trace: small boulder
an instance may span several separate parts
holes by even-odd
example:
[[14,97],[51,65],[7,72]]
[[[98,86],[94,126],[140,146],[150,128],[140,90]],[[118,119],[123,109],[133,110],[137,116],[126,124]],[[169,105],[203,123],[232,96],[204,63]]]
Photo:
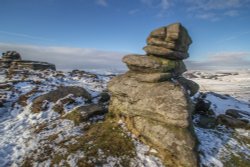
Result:
[[211,112],[210,108],[211,104],[211,102],[206,100],[202,99],[199,98],[195,106],[195,112],[198,113],[209,115],[213,115]]
[[144,49],[148,55],[152,55],[169,59],[178,60],[186,59],[189,56],[187,52],[190,44],[192,43],[191,37],[189,35],[186,29],[179,23],[175,23],[169,25],[165,27],[162,27],[152,31],[147,39],[147,45]]
[[250,125],[247,121],[234,118],[227,115],[222,114],[218,116],[217,119],[218,124],[222,124],[232,128],[237,128],[250,129]]
[[229,110],[226,110],[225,114],[232,117],[237,119],[238,118],[242,118],[242,116],[239,111],[240,110],[231,109],[227,109]]
[[100,95],[99,103],[104,103],[109,101],[110,100],[110,96],[108,92],[104,92],[100,93],[99,97]]
[[12,61],[15,60],[21,60],[21,56],[18,52],[14,51],[7,51],[6,53],[2,53],[2,59],[7,61],[8,60]]
[[0,108],[4,106],[3,100],[1,98],[0,101]]
[[196,94],[199,90],[199,85],[193,81],[191,80],[189,80],[183,77],[179,77],[177,80],[185,89],[190,96],[192,96]]
[[209,116],[205,115],[200,115],[198,123],[197,122],[198,126],[199,126],[203,128],[213,128],[217,125],[216,120],[216,118],[214,117]]
[[91,117],[92,117],[96,115],[101,115],[106,113],[107,111],[103,106],[96,104],[89,104],[91,105],[81,106],[76,108],[72,111],[66,114],[63,118],[66,119],[72,120],[76,125],[80,125],[78,124],[84,121],[86,121]]
[[59,87],[59,88],[48,93],[40,96],[36,98],[33,102],[32,107],[32,112],[36,113],[42,111],[42,109],[41,107],[44,101],[53,102],[55,103],[56,102],[60,99],[65,97],[70,94],[71,94],[75,97],[82,97],[89,101],[92,99],[91,95],[85,89],[81,87],[71,86],[62,86],[64,87]]

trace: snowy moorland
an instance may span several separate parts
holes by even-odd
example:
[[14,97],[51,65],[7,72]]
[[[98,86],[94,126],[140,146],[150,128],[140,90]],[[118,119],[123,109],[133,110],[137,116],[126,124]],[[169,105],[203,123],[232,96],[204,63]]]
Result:
[[[196,103],[200,99],[208,104],[208,111],[214,112],[211,114],[198,113],[193,116],[193,120],[197,136],[200,143],[199,147],[201,162],[207,166],[225,167],[229,166],[231,167],[246,166],[250,166],[250,132],[249,128],[250,114],[250,71],[244,70],[246,71],[239,71],[235,72],[229,71],[189,71],[184,74],[186,77],[194,81],[200,85],[200,93],[193,98]],[[224,125],[215,125],[215,120],[219,115],[223,115],[230,110],[239,111],[240,114],[239,118],[249,123],[246,127],[242,126],[238,127],[228,127]],[[197,104],[196,109],[197,111]]]
[[[163,166],[159,158],[156,157],[157,150],[148,146],[143,144],[127,131],[126,126],[121,120],[116,122],[110,121],[108,117],[113,117],[107,111],[108,99],[106,91],[107,83],[114,75],[99,75],[76,70],[70,72],[52,71],[21,71],[7,76],[4,70],[0,72],[0,167],[13,166],[105,166],[137,166],[154,167]],[[193,71],[185,73],[186,77],[192,79],[200,85],[201,91],[191,98],[196,106],[196,110],[193,116],[193,121],[199,144],[198,148],[200,160],[200,165],[220,167],[223,166],[250,166],[250,133],[249,129],[250,113],[250,72],[224,73],[210,73],[203,71]],[[56,94],[52,97],[46,98],[54,100],[44,100],[40,105],[42,112],[35,111],[35,99],[40,96],[57,89],[59,87],[76,87],[84,88],[92,97],[91,101],[85,96],[80,97],[73,94],[69,94],[59,99],[56,99]],[[224,118],[227,118],[228,110],[237,111],[238,119],[230,118],[235,124],[225,123]],[[90,111],[79,115],[75,114],[79,108]],[[99,106],[104,109],[99,111]]]
[[[123,122],[117,122],[121,127],[113,126],[114,122],[102,122],[105,116],[103,112],[91,115],[84,121],[80,121],[77,117],[84,117],[80,115],[74,115],[74,111],[77,107],[86,106],[92,106],[89,111],[95,111],[98,107],[94,105],[101,105],[105,108],[107,104],[101,94],[105,93],[106,86],[112,75],[96,75],[81,71],[76,70],[71,72],[49,71],[21,71],[8,77],[3,70],[0,75],[0,97],[1,101],[0,112],[0,167],[13,166],[89,166],[94,166],[100,164],[104,166],[124,166],[128,159],[131,166],[162,166],[161,161],[153,155],[156,151],[135,139],[127,130]],[[35,112],[32,108],[34,99],[39,96],[45,94],[62,86],[67,87],[71,86],[83,88],[89,92],[93,98],[91,102],[81,97],[75,97],[71,94],[59,99],[55,102],[48,101],[42,104],[42,112]],[[55,106],[63,102],[63,108],[61,113]],[[107,137],[106,133],[114,135]],[[90,135],[96,136],[96,139],[91,137]],[[66,101],[70,98],[70,102]],[[121,144],[124,144],[123,149]]]

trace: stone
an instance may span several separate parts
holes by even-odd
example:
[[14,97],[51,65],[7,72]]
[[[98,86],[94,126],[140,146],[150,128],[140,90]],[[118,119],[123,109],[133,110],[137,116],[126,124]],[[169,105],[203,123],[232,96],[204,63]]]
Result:
[[198,113],[204,114],[208,114],[210,110],[211,102],[203,99],[199,98],[197,102],[196,103],[195,108],[195,112]]
[[179,77],[178,79],[177,77],[177,80],[185,89],[190,96],[192,96],[196,94],[199,90],[199,85],[193,81],[191,80],[189,80],[183,77]]
[[16,64],[12,66],[15,66],[11,68],[22,69],[26,69],[41,70],[48,70],[48,69],[52,70],[56,70],[56,68],[54,64],[51,64],[46,62],[30,61],[16,61],[11,63],[15,63]]
[[127,55],[122,59],[124,63],[126,63],[128,67],[131,71],[136,71],[144,73],[168,73],[170,72],[174,74],[172,75],[180,75],[186,71],[186,69],[185,64],[181,61],[177,61],[169,60],[161,58],[151,56],[133,55]]
[[7,51],[6,53],[2,53],[2,59],[7,61],[10,60],[21,60],[21,55],[15,51]]
[[148,37],[147,40],[147,44],[150,45],[155,46],[164,47],[168,45],[170,44],[168,43],[167,42],[162,40],[158,38],[152,37]]
[[171,73],[149,73],[147,74],[143,73],[139,73],[131,71],[130,71],[125,74],[126,75],[131,78],[133,78],[140,82],[144,82],[153,83],[162,82],[171,80],[172,76],[173,77]]
[[238,118],[242,118],[243,117],[239,112],[239,110],[231,109],[227,109],[229,110],[226,110],[225,114],[232,117],[237,119]]
[[185,27],[184,27],[179,23],[175,23],[164,27],[162,27],[152,31],[147,39],[147,44],[148,45],[143,48],[146,52],[148,55],[152,55],[165,58],[167,59],[180,60],[185,59],[189,57],[188,50],[189,46],[192,42],[192,40],[188,33],[188,32]]
[[4,107],[4,103],[2,99],[0,99],[0,108],[3,107]]
[[37,113],[43,111],[42,108],[44,101],[53,102],[55,103],[56,102],[60,99],[65,97],[70,94],[71,94],[75,97],[81,97],[85,99],[87,100],[85,101],[90,101],[92,98],[88,91],[81,87],[71,86],[62,86],[64,87],[59,87],[59,88],[48,93],[40,96],[35,99],[34,100],[31,108],[32,112]]
[[80,106],[74,109],[65,115],[63,118],[68,119],[69,119],[75,122],[75,124],[78,124],[82,122],[86,121],[90,118],[96,115],[102,115],[106,113],[107,113],[107,111],[103,106],[96,104],[88,104],[90,105]]
[[217,124],[216,122],[216,118],[211,116],[205,115],[200,115],[199,117],[198,126],[199,126],[203,128],[215,128]]
[[192,40],[188,33],[188,32],[185,27],[184,27],[179,23],[173,23],[175,24],[168,25],[166,29],[166,37],[165,41],[174,43],[175,47],[174,46],[173,50],[177,50],[181,52],[187,52],[189,46],[192,42]]
[[18,52],[14,51],[7,51],[7,52],[2,54],[2,59],[0,59],[0,68],[8,69],[13,71],[14,70],[23,70],[27,69],[38,70],[45,70],[49,69],[52,70],[56,70],[56,68],[54,64],[49,63],[45,62],[33,61],[23,60],[22,61],[21,56]]
[[99,103],[104,103],[109,101],[110,100],[110,96],[108,92],[104,92],[100,93],[99,97],[100,95]]
[[217,119],[218,124],[222,124],[232,128],[239,128],[246,129],[250,129],[250,125],[248,121],[247,123],[247,121],[234,118],[227,115],[222,114],[218,116]]
[[148,45],[143,48],[146,52],[147,54],[156,56],[161,57],[168,59],[175,60],[181,60],[185,59],[189,57],[189,54],[188,53],[184,53],[182,52],[176,51],[169,49],[157,46]]
[[158,38],[160,38],[164,39],[166,35],[166,27],[161,27],[155,30],[150,33],[150,36]]
[[116,76],[108,83],[108,87],[111,97],[109,104],[109,112],[119,122],[124,122],[129,131],[143,142],[152,148],[157,150],[156,155],[163,160],[165,166],[172,167],[194,167],[198,166],[197,141],[194,131],[191,116],[194,111],[194,107],[190,97],[198,92],[199,86],[192,81],[186,79],[181,76],[186,70],[185,65],[182,60],[188,57],[187,50],[192,41],[185,28],[180,24],[173,24],[169,26],[159,28],[151,32],[147,40],[147,45],[144,49],[148,55],[139,55],[135,54],[124,56],[123,61],[128,66],[129,71],[124,74]]
[[0,89],[3,90],[7,90],[7,91],[11,90],[14,86],[12,84],[6,83],[0,83]]
[[124,119],[128,127],[128,129],[141,138],[146,143],[153,146],[159,150],[159,155],[164,161],[166,166],[197,166],[197,156],[195,151],[196,141],[191,122],[191,115],[192,109],[191,104],[182,90],[181,86],[179,86],[170,81],[154,83],[140,82],[137,79],[126,74],[125,74],[112,78],[108,85],[108,88],[111,94],[111,98],[109,107],[109,111],[115,114],[120,119]]
[[231,116],[235,118],[239,118],[246,117],[250,119],[250,115],[249,112],[241,110],[235,109],[228,109],[227,111],[226,109],[226,114]]

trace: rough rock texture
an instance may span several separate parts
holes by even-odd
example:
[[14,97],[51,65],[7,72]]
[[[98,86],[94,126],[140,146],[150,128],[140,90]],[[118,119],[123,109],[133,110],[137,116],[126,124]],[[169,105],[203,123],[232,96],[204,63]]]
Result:
[[56,68],[54,64],[46,63],[48,62],[31,61],[23,60],[21,59],[21,55],[15,51],[7,51],[7,52],[2,54],[2,59],[0,59],[0,68],[3,68],[13,70],[21,70],[25,69],[40,70],[45,70],[47,69],[56,70]]
[[109,110],[124,119],[128,127],[135,135],[140,136],[141,139],[148,144],[153,146],[159,151],[159,155],[164,161],[167,166],[188,166],[192,167],[197,165],[197,158],[194,150],[196,141],[192,131],[190,116],[191,108],[187,99],[180,86],[176,86],[173,82],[165,82],[153,83],[141,82],[126,74],[113,78],[113,80],[109,83],[109,89],[112,94]]
[[[129,130],[143,141],[154,148],[158,151],[158,155],[164,162],[166,166],[177,167],[194,167],[198,165],[198,160],[196,150],[196,138],[193,131],[190,115],[193,111],[193,107],[190,101],[189,95],[192,96],[198,91],[199,86],[195,83],[182,77],[181,74],[186,71],[185,64],[181,61],[185,56],[177,55],[177,52],[187,53],[188,46],[192,41],[184,27],[179,24],[173,24],[169,26],[160,28],[154,31],[150,34],[150,38],[155,38],[151,40],[159,40],[151,42],[148,38],[148,43],[157,43],[158,47],[163,47],[160,49],[172,50],[165,54],[159,55],[151,54],[146,56],[140,55],[128,55],[123,58],[123,62],[127,64],[129,71],[126,73],[113,78],[108,85],[111,96],[109,111],[125,122]],[[161,51],[156,49],[159,53]]]
[[56,102],[60,99],[65,97],[70,94],[71,94],[75,97],[81,97],[87,100],[91,100],[92,97],[91,96],[85,89],[81,87],[72,86],[68,86],[66,87],[59,87],[59,88],[48,93],[40,96],[36,98],[33,102],[32,107],[32,112],[36,113],[39,112],[43,111],[44,107],[46,107],[46,102]]
[[159,28],[151,32],[148,38],[147,39],[147,46],[143,48],[147,53],[147,54],[176,60],[177,59],[185,59],[189,56],[187,52],[190,44],[192,43],[192,41],[186,29],[179,23],[169,24],[168,26]]
[[76,124],[78,124],[84,121],[86,121],[90,118],[97,115],[101,115],[106,113],[107,112],[105,108],[101,105],[97,104],[90,104],[85,106],[81,106],[74,108],[71,112],[66,114],[63,118],[72,120]]
[[123,62],[126,63],[129,69],[135,71],[147,73],[164,72],[170,72],[179,75],[185,72],[186,71],[186,67],[184,63],[181,61],[175,61],[167,59],[160,58],[152,56],[133,55],[128,55],[123,58]]
[[6,53],[2,53],[2,59],[7,60],[12,60],[10,61],[15,60],[21,60],[21,55],[15,51],[7,51]]

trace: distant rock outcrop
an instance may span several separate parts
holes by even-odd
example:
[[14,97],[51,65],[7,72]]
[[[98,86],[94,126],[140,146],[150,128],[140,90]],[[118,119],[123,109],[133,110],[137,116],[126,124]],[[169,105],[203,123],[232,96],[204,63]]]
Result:
[[22,60],[21,56],[18,52],[14,51],[7,51],[6,53],[2,53],[2,59],[0,59],[0,68],[16,70],[28,69],[39,70],[44,70],[48,69],[55,70],[56,68],[54,64],[52,64],[45,62],[34,61]]
[[193,109],[189,96],[195,94],[199,88],[197,84],[180,76],[187,70],[182,60],[188,57],[188,48],[192,41],[186,29],[181,24],[177,23],[154,30],[149,36],[147,40],[147,45],[144,49],[148,55],[128,55],[123,58],[123,62],[127,64],[129,71],[126,73],[113,78],[109,83],[108,88],[111,94],[111,98],[109,110],[126,123],[129,130],[147,144],[154,147],[158,152],[159,157],[163,160],[166,166],[177,167],[183,166],[188,167],[192,167],[197,166],[198,162],[197,153],[195,149],[196,145],[196,138],[194,134],[191,119],[191,113]]

